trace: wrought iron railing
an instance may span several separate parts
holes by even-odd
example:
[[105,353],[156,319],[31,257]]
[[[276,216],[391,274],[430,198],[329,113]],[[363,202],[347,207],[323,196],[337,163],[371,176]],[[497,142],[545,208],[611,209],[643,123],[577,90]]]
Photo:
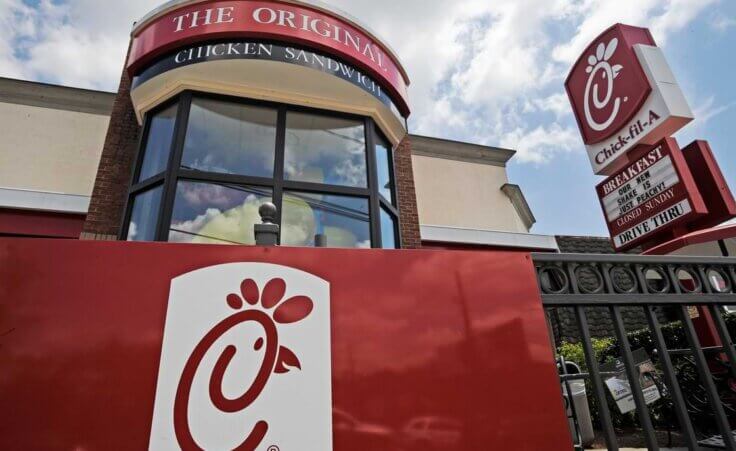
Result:
[[[534,259],[544,306],[548,311],[558,309],[572,310],[585,356],[588,377],[598,406],[599,426],[609,450],[617,450],[619,446],[606,396],[606,385],[593,346],[588,315],[592,308],[603,309],[610,315],[610,327],[616,340],[636,408],[636,415],[649,450],[659,450],[658,439],[640,383],[640,368],[634,359],[621,309],[640,309],[650,332],[655,348],[659,376],[663,378],[667,388],[667,396],[678,422],[685,443],[690,450],[710,445],[736,451],[736,445],[732,431],[735,422],[736,402],[723,398],[722,377],[714,371],[713,355],[720,355],[719,364],[723,366],[727,390],[732,390],[736,400],[736,353],[724,317],[724,306],[736,305],[736,259],[714,258],[614,256],[596,255],[534,254]],[[673,319],[680,322],[688,349],[668,349],[662,330],[662,312],[665,308],[676,314]],[[703,348],[692,318],[694,307],[699,307],[703,316],[710,315],[721,346]],[[699,411],[692,401],[689,384],[686,388],[681,366],[674,366],[673,361],[684,354],[693,367],[690,383],[695,380],[707,399]],[[707,439],[700,427],[695,427],[693,419],[706,414],[712,419],[713,430],[721,437]]]

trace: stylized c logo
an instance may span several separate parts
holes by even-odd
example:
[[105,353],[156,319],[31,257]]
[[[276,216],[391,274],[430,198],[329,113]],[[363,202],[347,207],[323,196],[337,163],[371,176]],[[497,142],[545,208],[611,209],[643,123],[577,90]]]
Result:
[[[608,119],[602,122],[598,122],[593,116],[591,110],[591,93],[592,95],[592,106],[597,110],[601,110],[608,107],[613,97],[614,91],[614,81],[618,76],[620,71],[623,67],[619,65],[613,66],[608,62],[615,52],[618,44],[618,39],[614,38],[606,47],[602,42],[598,47],[596,55],[591,55],[588,60],[589,66],[586,71],[589,73],[584,95],[584,110],[586,121],[590,128],[596,131],[602,131],[608,129],[613,123],[620,112],[621,102],[620,98],[615,98],[613,109]],[[605,89],[606,94],[604,100],[600,100],[599,84],[595,82],[596,76],[602,71],[602,77],[607,81]]]
[[[255,379],[242,396],[235,398],[229,398],[224,394],[223,385],[225,374],[237,352],[237,348],[231,345],[226,347],[217,360],[209,380],[209,391],[210,399],[215,408],[224,413],[235,413],[243,411],[252,405],[264,390],[272,374],[284,374],[290,372],[292,368],[301,369],[301,363],[295,354],[288,348],[280,344],[278,335],[277,324],[291,324],[299,322],[309,316],[314,306],[313,301],[307,296],[298,296],[292,297],[282,302],[286,289],[285,282],[281,279],[273,279],[267,283],[261,294],[253,279],[245,279],[241,285],[241,295],[231,294],[227,297],[227,304],[236,312],[213,327],[197,345],[186,362],[178,385],[174,402],[174,429],[178,443],[183,451],[203,451],[202,447],[198,444],[193,436],[189,422],[189,404],[192,388],[196,374],[207,354],[218,340],[233,329],[247,323],[259,326],[263,335],[254,343],[255,351],[263,351],[263,356]],[[269,429],[267,421],[258,421],[242,443],[236,447],[233,451],[254,451],[261,444]],[[248,308],[260,304],[263,310]]]

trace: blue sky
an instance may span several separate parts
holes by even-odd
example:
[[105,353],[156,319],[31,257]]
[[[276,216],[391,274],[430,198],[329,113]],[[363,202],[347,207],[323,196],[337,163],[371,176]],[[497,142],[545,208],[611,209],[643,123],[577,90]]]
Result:
[[[521,185],[539,221],[534,232],[548,234],[607,235],[594,187],[601,179],[593,175],[564,92],[563,81],[576,56],[601,31],[616,22],[649,27],[663,49],[698,118],[677,136],[682,147],[695,139],[708,139],[730,184],[736,188],[736,163],[729,143],[736,138],[736,90],[732,60],[736,43],[736,2],[732,0],[492,0],[326,0],[365,22],[398,52],[412,79],[411,98],[413,113],[409,128],[415,133],[514,149],[519,151],[509,169],[511,182]],[[132,23],[163,2],[159,0],[0,0],[0,76],[112,91],[117,88]]]

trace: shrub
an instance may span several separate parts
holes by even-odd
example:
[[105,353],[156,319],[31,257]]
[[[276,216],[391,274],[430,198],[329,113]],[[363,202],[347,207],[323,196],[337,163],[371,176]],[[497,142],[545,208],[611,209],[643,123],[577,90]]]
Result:
[[[662,428],[672,427],[677,422],[669,397],[664,397],[649,406],[655,427]],[[650,329],[642,329],[627,334],[628,340],[632,350],[644,348],[651,358],[661,372],[658,362],[656,345]],[[604,364],[620,357],[618,340],[613,337],[591,340],[598,364]],[[679,321],[661,326],[662,333],[669,350],[689,348],[682,325]],[[563,356],[566,360],[578,364],[583,372],[588,372],[582,343],[571,343],[563,342],[558,349],[558,355]],[[637,421],[635,412],[621,414],[608,390],[604,387],[609,408],[615,428],[636,427]],[[591,382],[587,378],[586,387],[592,418],[595,426],[599,425],[599,410],[597,401],[593,393]],[[736,314],[726,314],[723,319],[732,337],[736,337]],[[703,389],[698,386],[686,381],[680,383],[683,393],[693,393]],[[673,364],[683,371],[689,371],[688,367],[682,370],[683,365],[687,367],[687,360],[673,358]],[[692,374],[688,381],[697,380],[697,376]]]

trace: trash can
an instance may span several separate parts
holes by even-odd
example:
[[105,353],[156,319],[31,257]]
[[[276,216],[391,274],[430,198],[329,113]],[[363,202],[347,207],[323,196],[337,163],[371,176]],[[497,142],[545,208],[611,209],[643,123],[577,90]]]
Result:
[[[571,380],[566,383],[562,382],[562,390],[565,401],[570,430],[573,437],[577,437],[574,424],[573,413],[570,403],[571,397],[574,404],[574,413],[577,419],[582,445],[587,446],[593,443],[595,437],[587,396],[585,384],[585,380]],[[579,366],[571,362],[566,362],[567,375],[581,374]]]

